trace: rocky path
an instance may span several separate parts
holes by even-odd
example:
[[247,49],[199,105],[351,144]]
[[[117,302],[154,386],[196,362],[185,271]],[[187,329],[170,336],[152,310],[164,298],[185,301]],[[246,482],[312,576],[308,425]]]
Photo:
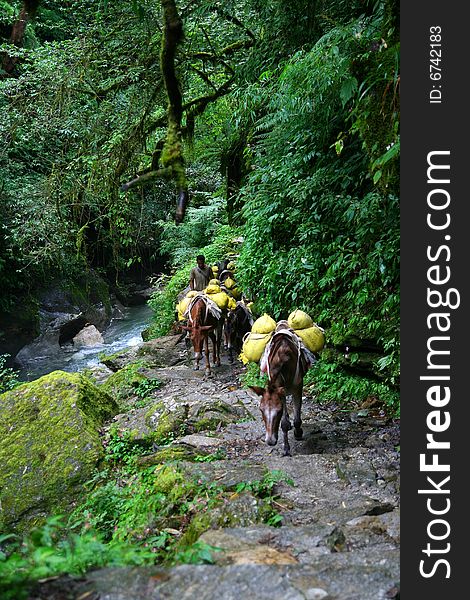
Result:
[[[175,445],[213,453],[220,449],[223,460],[187,465],[191,473],[229,488],[240,482],[259,479],[268,470],[285,472],[292,481],[276,483],[276,508],[282,517],[281,526],[275,527],[241,518],[238,526],[210,528],[199,539],[219,549],[213,556],[215,564],[177,566],[172,568],[108,569],[92,572],[84,580],[70,582],[69,596],[55,596],[53,584],[34,598],[68,598],[88,600],[148,600],[152,599],[241,600],[246,598],[273,600],[376,600],[399,598],[399,424],[385,417],[378,405],[361,406],[351,411],[333,403],[320,405],[307,395],[302,411],[304,439],[297,442],[289,432],[293,457],[282,457],[282,443],[272,449],[264,444],[264,430],[256,399],[238,385],[242,364],[229,365],[225,359],[212,378],[205,378],[202,371],[194,372],[183,358],[169,367],[148,367],[146,376],[159,378],[165,383],[155,394],[155,424],[168,415],[192,420],[197,415],[218,426],[185,435],[174,440]],[[119,426],[140,429],[144,435],[149,426],[148,408],[124,413],[115,419]],[[177,355],[184,356],[180,344]]]

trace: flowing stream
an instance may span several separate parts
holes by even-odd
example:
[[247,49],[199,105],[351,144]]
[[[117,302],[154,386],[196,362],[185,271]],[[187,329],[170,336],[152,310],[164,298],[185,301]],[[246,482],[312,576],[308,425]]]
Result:
[[150,323],[154,311],[146,304],[137,306],[126,307],[123,317],[112,319],[110,324],[106,330],[102,332],[104,343],[88,347],[82,347],[76,350],[71,346],[65,346],[62,352],[56,356],[42,360],[38,359],[26,368],[19,372],[19,378],[23,381],[31,381],[55,370],[62,370],[68,372],[74,372],[95,366],[100,362],[99,358],[100,354],[112,354],[126,348],[138,345],[143,342],[141,333]]

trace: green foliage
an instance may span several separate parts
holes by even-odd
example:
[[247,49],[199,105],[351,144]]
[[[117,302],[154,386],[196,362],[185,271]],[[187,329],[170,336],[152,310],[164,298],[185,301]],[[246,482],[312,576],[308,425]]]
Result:
[[215,453],[204,455],[199,455],[195,456],[194,461],[195,462],[202,462],[206,463],[208,462],[212,462],[225,459],[226,457],[226,453],[223,449],[219,448],[214,452]]
[[135,463],[135,458],[145,453],[149,450],[143,444],[135,442],[132,432],[128,430],[122,430],[117,426],[112,426],[109,430],[105,440],[103,441],[106,451],[105,460],[112,464],[121,464],[131,465]]
[[154,391],[160,388],[163,382],[157,378],[146,378],[141,381],[134,387],[134,391],[136,395],[143,400],[144,400]]
[[214,560],[212,556],[213,552],[221,551],[221,548],[210,545],[200,540],[199,540],[182,550],[176,552],[174,560],[175,564],[213,564]]
[[250,160],[255,166],[242,187],[239,196],[243,209],[245,239],[237,265],[243,290],[254,299],[258,312],[268,312],[276,319],[285,318],[294,307],[304,310],[326,330],[329,343],[341,346],[351,336],[373,340],[383,348],[384,356],[379,366],[384,377],[383,393],[396,383],[399,371],[399,209],[396,168],[399,150],[396,97],[398,78],[396,67],[397,46],[394,31],[390,30],[386,41],[382,38],[387,16],[382,5],[378,3],[369,17],[362,16],[346,24],[331,28],[311,48],[296,52],[279,70],[279,74],[258,84],[257,92],[263,94],[263,114],[258,114],[253,129]]
[[273,490],[278,483],[283,482],[292,487],[294,484],[293,480],[284,472],[280,470],[272,470],[264,475],[263,480],[248,482],[242,482],[235,487],[237,493],[247,490],[251,492],[256,496],[265,500],[268,507],[264,516],[264,519],[267,524],[274,527],[279,527],[282,523],[282,516],[274,508],[278,494]]
[[268,381],[268,377],[266,373],[261,373],[260,368],[258,363],[248,362],[246,370],[241,377],[242,386],[246,388],[252,386],[265,387]]
[[194,264],[187,264],[184,268],[179,270],[172,276],[166,279],[164,286],[156,291],[148,301],[149,306],[154,310],[155,314],[146,335],[147,339],[160,337],[168,334],[175,320],[175,313],[178,294],[189,285],[189,273]]
[[19,377],[18,373],[14,369],[5,366],[6,362],[10,355],[8,354],[0,355],[0,394],[14,388],[20,384]]
[[68,529],[62,515],[49,518],[44,526],[32,530],[30,534],[21,540],[11,535],[5,535],[0,537],[0,572],[0,594],[6,600],[20,600],[28,597],[28,589],[33,581],[63,574],[81,575],[94,568],[109,566],[141,565],[153,562],[153,554],[147,549],[121,542],[104,543],[96,533],[90,530],[77,534]]
[[262,480],[249,482],[242,482],[236,486],[236,491],[239,493],[244,490],[248,490],[252,492],[256,495],[262,498],[273,498],[273,487],[280,482],[284,482],[293,487],[294,483],[293,480],[284,472],[280,470],[273,470],[265,474]]
[[393,417],[400,417],[400,406],[399,391],[386,384],[371,378],[347,373],[335,362],[321,359],[307,373],[304,379],[305,388],[316,395],[319,401],[337,401],[347,404],[356,404],[364,399],[373,397],[378,398],[386,405],[388,413]]

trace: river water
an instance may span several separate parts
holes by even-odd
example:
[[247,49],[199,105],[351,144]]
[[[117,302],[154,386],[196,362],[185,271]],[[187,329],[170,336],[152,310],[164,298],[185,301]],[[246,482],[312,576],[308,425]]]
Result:
[[31,381],[41,376],[56,370],[62,370],[68,372],[74,372],[95,366],[100,363],[99,356],[103,353],[109,355],[124,349],[138,345],[143,342],[142,333],[150,323],[154,311],[146,304],[138,306],[126,307],[122,318],[112,319],[110,325],[102,334],[104,343],[89,347],[82,347],[76,350],[69,346],[64,348],[62,352],[53,358],[39,359],[19,372],[19,379],[23,381]]

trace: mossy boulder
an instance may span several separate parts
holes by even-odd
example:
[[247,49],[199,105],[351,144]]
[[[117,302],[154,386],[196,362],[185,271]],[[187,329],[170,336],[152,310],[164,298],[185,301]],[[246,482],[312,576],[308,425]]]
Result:
[[125,367],[115,372],[107,378],[106,382],[103,384],[102,389],[116,400],[119,406],[120,410],[128,410],[138,398],[136,391],[147,379],[139,370],[142,365],[138,362],[136,363],[131,363]]
[[70,504],[80,493],[82,483],[90,478],[103,452],[98,430],[105,420],[117,412],[118,406],[112,398],[80,374],[55,371],[32,382],[24,384],[0,396],[0,531],[6,527],[20,531],[32,525],[38,524],[51,513],[65,511]]
[[207,400],[190,404],[190,399],[186,402],[179,402],[179,398],[168,398],[155,404],[147,412],[145,418],[146,425],[152,432],[152,437],[156,444],[164,444],[186,434],[197,433],[204,431],[212,432],[246,417],[247,413],[241,404],[231,405],[219,399]]
[[168,367],[185,364],[187,360],[187,356],[186,347],[181,335],[169,335],[145,342],[138,346],[126,349],[111,355],[104,355],[100,357],[100,361],[113,371],[117,371],[130,364],[139,360],[144,363],[149,367]]
[[152,432],[152,439],[158,444],[164,444],[187,433],[187,417],[189,408],[187,404],[176,404],[170,407],[166,406],[164,402],[161,401],[152,406],[145,416],[145,420],[146,424]]
[[175,444],[163,448],[154,453],[137,458],[137,464],[141,467],[148,467],[153,465],[176,462],[183,461],[193,461],[202,459],[210,454],[206,451],[198,450],[189,446],[183,445]]

